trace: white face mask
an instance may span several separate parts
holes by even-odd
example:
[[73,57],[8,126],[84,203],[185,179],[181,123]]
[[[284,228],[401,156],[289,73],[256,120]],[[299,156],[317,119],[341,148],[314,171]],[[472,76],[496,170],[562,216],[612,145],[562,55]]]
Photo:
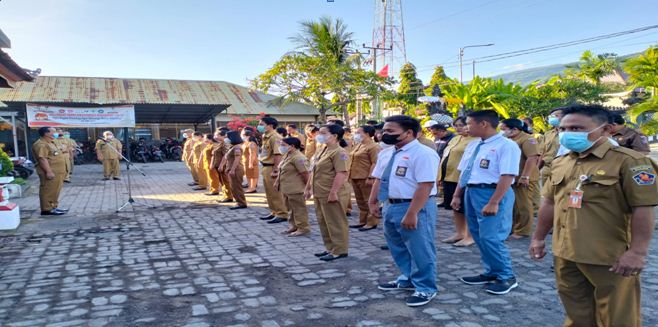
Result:
[[106,138],[111,140],[112,139],[115,137],[112,135],[108,135]]
[[354,141],[357,142],[362,142],[364,138],[361,134],[355,134],[353,138]]
[[226,145],[231,145],[231,140],[227,138],[226,139],[225,137],[224,142]]
[[282,154],[287,154],[290,149],[290,147],[289,146],[285,146],[281,145],[280,147],[279,145],[279,152]]
[[316,142],[322,144],[326,144],[327,142],[327,138],[326,136],[322,134],[318,134],[315,138]]

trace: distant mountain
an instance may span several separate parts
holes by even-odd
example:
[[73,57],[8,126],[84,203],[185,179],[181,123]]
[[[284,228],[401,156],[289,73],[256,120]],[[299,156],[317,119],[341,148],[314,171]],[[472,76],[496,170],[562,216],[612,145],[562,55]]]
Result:
[[[568,66],[576,65],[579,62],[573,62],[566,64],[556,64],[552,65],[525,69],[503,74],[492,76],[493,79],[502,79],[506,82],[510,82],[519,83],[523,85],[527,85],[535,81],[539,80],[543,81],[548,80],[551,76],[562,73],[566,70]],[[639,52],[618,57],[622,60],[622,61],[640,54]]]

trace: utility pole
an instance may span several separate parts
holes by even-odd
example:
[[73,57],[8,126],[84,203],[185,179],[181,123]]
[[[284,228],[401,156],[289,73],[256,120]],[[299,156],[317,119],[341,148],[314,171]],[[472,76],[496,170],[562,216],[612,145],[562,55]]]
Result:
[[493,46],[495,44],[491,43],[490,44],[472,45],[465,46],[460,48],[459,51],[459,61],[460,79],[460,83],[464,84],[463,83],[463,63],[464,51],[466,48],[483,47]]
[[474,79],[476,75],[475,70],[475,65],[476,61],[474,59],[472,62],[472,79]]
[[[373,53],[373,62],[372,60],[373,71],[376,75],[378,73],[377,68],[377,50],[386,51],[391,51],[393,47],[392,45],[389,47],[382,47],[378,44],[372,47],[368,46],[364,43],[362,47],[369,50],[368,54],[372,49]],[[377,118],[379,118],[381,114],[379,110],[379,101],[378,96],[375,96],[372,107],[372,115]]]

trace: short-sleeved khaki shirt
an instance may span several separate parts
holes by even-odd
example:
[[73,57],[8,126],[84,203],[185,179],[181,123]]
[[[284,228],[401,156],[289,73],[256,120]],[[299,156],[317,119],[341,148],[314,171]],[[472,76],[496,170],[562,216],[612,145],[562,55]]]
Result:
[[551,129],[545,133],[540,147],[541,158],[544,164],[544,166],[550,168],[553,161],[557,155],[560,146],[558,137],[559,133],[556,129]]
[[[531,135],[522,132],[516,137],[511,140],[515,141],[521,150],[521,158],[520,162],[519,175],[523,173],[527,159],[531,157],[540,155],[539,145],[537,140]],[[538,166],[534,165],[529,175],[529,180],[534,182],[539,180],[539,173]]]
[[282,138],[279,134],[272,130],[267,132],[263,136],[263,142],[261,150],[260,159],[261,163],[270,165],[275,163],[275,155],[281,155],[279,148],[280,143]]
[[[629,248],[631,239],[630,230],[630,221],[633,207],[658,205],[658,188],[656,184],[656,171],[658,167],[652,160],[637,152],[621,147],[613,146],[607,140],[584,154],[570,153],[554,160],[551,175],[542,191],[544,197],[554,201],[553,255],[575,262],[599,265],[611,265]],[[580,185],[583,192],[581,208],[573,208],[569,206],[570,193],[577,188],[581,176],[587,180]]]
[[193,159],[192,159],[194,164],[197,164],[199,160],[200,160],[203,153],[203,148],[204,150],[205,146],[204,142],[200,142],[202,141],[195,143],[193,147]]
[[116,159],[120,158],[119,154],[109,147],[110,144],[113,147],[118,151],[122,151],[122,146],[121,142],[116,139],[112,139],[110,140],[98,140],[95,147],[95,150],[102,155],[103,159]]
[[[349,155],[343,148],[339,147],[331,149],[324,147],[314,158],[312,166],[312,184],[314,197],[319,198],[328,198],[335,177],[338,172],[348,172],[349,162]],[[347,183],[344,183],[338,191],[339,197],[344,196],[349,193],[349,189],[347,187]]]
[[279,165],[279,190],[285,194],[297,194],[304,193],[305,185],[304,180],[301,174],[305,172],[309,173],[310,171],[308,159],[300,152],[298,151],[293,154],[288,153],[284,158]]
[[647,137],[640,133],[628,127],[624,127],[619,131],[612,136],[619,144],[620,146],[624,147],[643,153],[648,153],[651,151],[649,143]]
[[310,139],[312,138],[307,137],[305,146],[305,150],[304,153],[307,159],[312,159],[316,152],[317,145],[315,139]]
[[53,140],[48,140],[44,138],[40,138],[33,144],[32,149],[33,157],[35,158],[37,169],[41,173],[46,173],[40,166],[38,162],[40,158],[45,158],[48,162],[53,173],[57,174],[60,173],[66,173],[66,163],[69,158],[69,154],[67,152],[63,152],[59,144]]
[[378,154],[381,150],[378,144],[373,142],[366,145],[362,143],[357,144],[350,154],[350,158],[349,179],[366,179],[370,177],[371,171],[371,167],[373,168],[377,161]]
[[229,147],[228,148],[224,142],[219,142],[215,144],[214,144],[213,148],[212,155],[215,161],[214,162],[214,167],[212,167],[216,169],[220,167],[219,166],[222,160],[228,151]]
[[458,167],[467,145],[476,138],[468,136],[457,135],[451,139],[445,148],[441,162],[440,167],[445,167],[445,176],[443,176],[443,169],[439,169],[438,179],[442,181],[458,183],[460,175]]
[[232,168],[234,163],[237,161],[236,171],[236,175],[240,176],[244,174],[244,167],[242,163],[242,146],[240,143],[235,145],[231,145],[226,154],[226,158],[227,162],[226,167],[226,172],[229,172]]
[[191,163],[193,160],[193,148],[195,144],[194,140],[190,138],[189,138],[185,140],[183,147],[183,152],[181,160],[185,162]]

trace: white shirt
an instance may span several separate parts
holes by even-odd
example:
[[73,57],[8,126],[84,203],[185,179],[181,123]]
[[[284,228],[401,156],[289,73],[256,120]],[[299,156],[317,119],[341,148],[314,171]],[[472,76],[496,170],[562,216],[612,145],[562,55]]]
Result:
[[412,199],[419,183],[428,182],[434,182],[430,195],[437,195],[437,189],[436,183],[438,173],[439,159],[438,154],[432,149],[415,140],[397,150],[395,147],[390,147],[383,150],[379,153],[377,162],[372,174],[373,177],[381,179],[384,172],[389,163],[393,154],[396,150],[400,152],[395,156],[389,179],[389,198],[396,199]]
[[[515,142],[498,134],[497,134],[484,141],[479,150],[473,165],[468,184],[497,184],[502,175],[511,175],[516,176],[519,174],[519,170],[521,155],[521,150]],[[459,165],[458,170],[462,172],[466,169],[471,158],[480,140],[476,140],[469,143],[466,148]]]

